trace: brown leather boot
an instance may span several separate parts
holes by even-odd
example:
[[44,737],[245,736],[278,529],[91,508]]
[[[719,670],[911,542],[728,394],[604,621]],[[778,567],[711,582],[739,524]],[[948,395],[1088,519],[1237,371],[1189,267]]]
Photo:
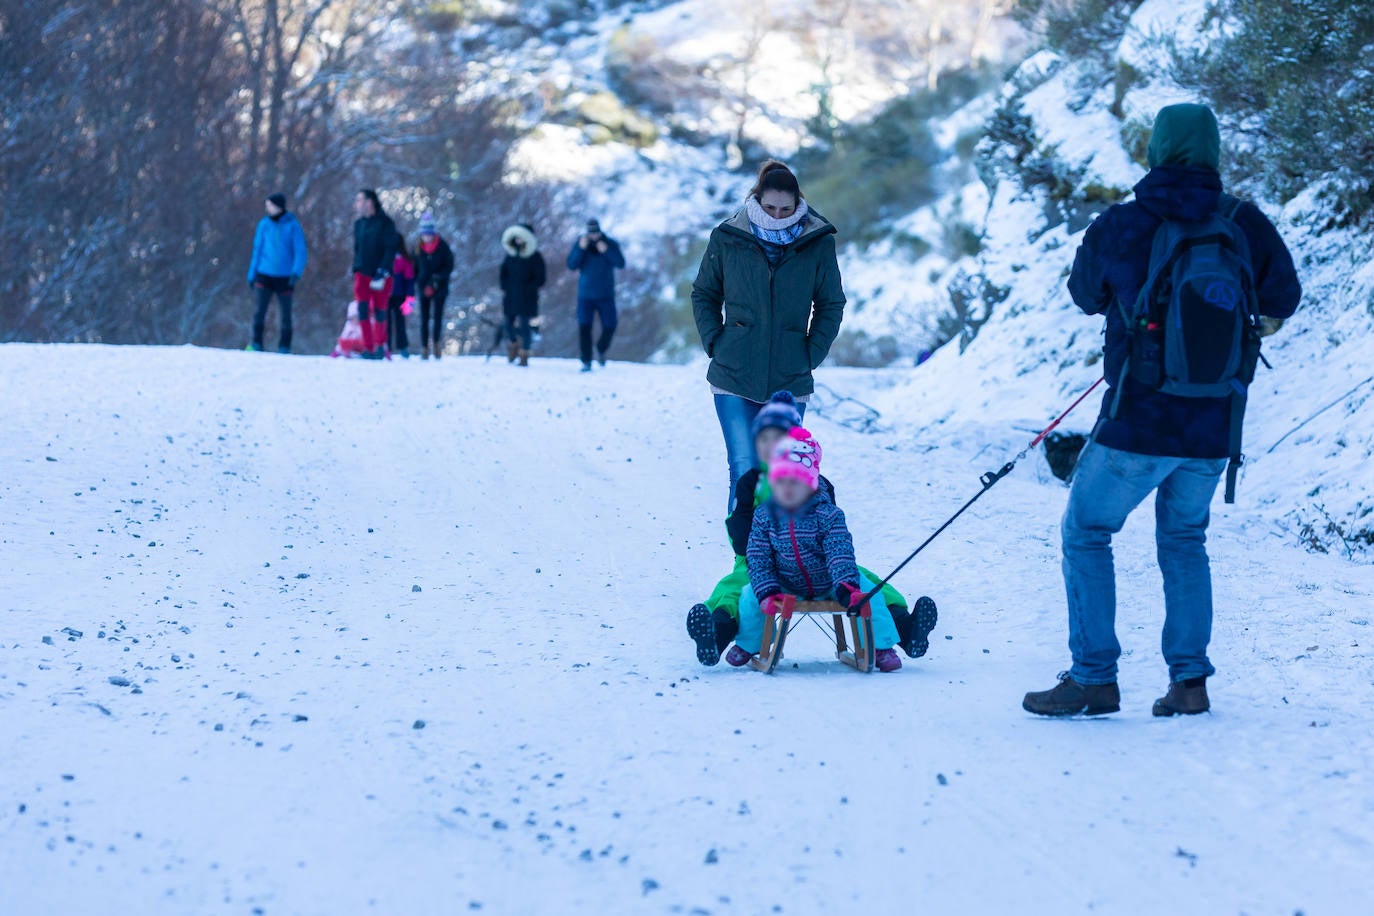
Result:
[[1034,714],[1045,716],[1070,716],[1083,715],[1092,716],[1120,712],[1120,695],[1117,683],[1101,685],[1081,685],[1065,672],[1060,675],[1060,683],[1051,690],[1027,693],[1023,701],[1023,709]]
[[430,347],[428,344],[424,344],[422,351],[422,360],[428,360],[430,357]]
[[522,367],[528,367],[530,358],[530,350],[521,350],[519,353],[519,365]]
[[1157,717],[1166,717],[1176,715],[1194,715],[1209,711],[1210,703],[1206,688],[1206,677],[1199,677],[1171,682],[1165,696],[1155,701],[1152,714]]
[[515,363],[518,358],[520,350],[519,343],[513,340],[508,346],[507,354],[509,363]]

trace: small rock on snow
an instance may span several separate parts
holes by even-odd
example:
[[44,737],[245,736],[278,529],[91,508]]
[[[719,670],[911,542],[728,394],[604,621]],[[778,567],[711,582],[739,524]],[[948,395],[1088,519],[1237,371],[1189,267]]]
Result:
[[411,727],[415,730],[420,730],[426,728],[426,722],[421,719],[416,719]]
[[412,593],[418,593],[422,592],[422,587],[417,584],[412,586]]
[[112,685],[120,687],[126,687],[130,686],[130,682],[127,678],[120,676],[109,676],[107,680]]

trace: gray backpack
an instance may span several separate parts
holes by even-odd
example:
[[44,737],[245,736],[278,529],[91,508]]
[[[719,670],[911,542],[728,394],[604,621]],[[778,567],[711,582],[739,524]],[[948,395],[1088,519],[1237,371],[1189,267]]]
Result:
[[1126,377],[1161,393],[1188,398],[1229,398],[1231,403],[1230,455],[1225,494],[1227,504],[1235,501],[1236,478],[1243,459],[1241,445],[1246,398],[1260,358],[1258,303],[1248,240],[1234,219],[1242,202],[1223,193],[1216,213],[1201,221],[1162,221],[1154,236],[1147,279],[1134,303],[1117,302],[1129,333],[1130,348],[1110,415],[1116,417]]

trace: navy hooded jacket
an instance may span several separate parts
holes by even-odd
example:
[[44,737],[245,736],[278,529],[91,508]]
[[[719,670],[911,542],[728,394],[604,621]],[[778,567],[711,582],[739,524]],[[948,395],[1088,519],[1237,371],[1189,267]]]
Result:
[[[1187,398],[1162,394],[1127,377],[1116,420],[1108,417],[1129,348],[1127,326],[1116,301],[1133,305],[1147,277],[1153,238],[1162,220],[1202,220],[1217,211],[1222,184],[1219,174],[1210,168],[1167,165],[1154,168],[1135,186],[1135,200],[1111,207],[1089,226],[1078,250],[1068,284],[1073,301],[1089,315],[1106,314],[1104,369],[1109,388],[1104,396],[1097,442],[1112,448],[1144,455],[1216,459],[1230,455],[1230,399]],[[1277,319],[1289,318],[1299,305],[1301,287],[1290,253],[1270,220],[1255,206],[1248,202],[1241,205],[1234,218],[1249,242],[1260,315]]]
[[601,236],[608,246],[604,254],[593,247],[583,248],[575,241],[567,259],[567,269],[579,272],[578,296],[581,300],[615,300],[615,270],[625,268],[626,262],[618,242],[606,236]]

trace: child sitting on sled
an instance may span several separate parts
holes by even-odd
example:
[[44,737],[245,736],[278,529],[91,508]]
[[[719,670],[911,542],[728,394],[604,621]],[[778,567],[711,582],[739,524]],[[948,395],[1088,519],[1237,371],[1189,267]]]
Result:
[[[832,600],[849,610],[857,610],[876,584],[858,571],[852,539],[843,513],[820,485],[821,447],[807,430],[797,426],[775,444],[769,463],[770,499],[756,510],[746,552],[751,587],[742,594],[739,607],[739,631],[725,661],[735,667],[746,665],[760,650],[766,613],[776,612],[784,596],[791,595],[808,601]],[[903,665],[893,647],[900,637],[880,593],[870,598],[876,666],[881,672],[894,672]]]
[[[756,452],[761,457],[760,466],[742,477],[736,488],[733,510],[726,523],[735,556],[734,569],[717,584],[706,602],[695,605],[688,613],[687,629],[696,644],[698,661],[705,666],[714,666],[737,636],[740,597],[749,585],[749,574],[745,557],[756,508],[768,501],[770,494],[766,461],[776,443],[793,428],[801,425],[802,419],[794,398],[788,391],[776,393],[760,411],[753,424]],[[882,596],[900,636],[900,645],[911,659],[925,655],[928,649],[928,638],[938,619],[936,607],[931,598],[923,597],[916,603],[916,614],[912,614],[905,598],[891,585],[886,585]],[[818,486],[835,502],[835,490],[830,481],[821,474]],[[874,582],[878,579],[861,566],[860,572]]]

